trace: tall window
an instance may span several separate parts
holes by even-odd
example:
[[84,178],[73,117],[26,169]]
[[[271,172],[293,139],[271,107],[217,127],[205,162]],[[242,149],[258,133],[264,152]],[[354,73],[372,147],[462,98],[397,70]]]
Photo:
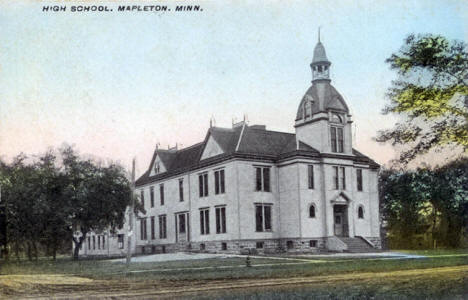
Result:
[[310,189],[314,189],[314,166],[312,165],[308,165],[308,188]]
[[166,215],[160,215],[159,218],[159,237],[160,239],[164,239],[167,238],[166,218]]
[[160,205],[164,205],[164,184],[160,184]]
[[91,250],[91,240],[89,236],[88,235],[87,242],[88,246],[88,250]]
[[342,153],[344,152],[343,139],[343,128],[339,127],[330,127],[331,141],[331,148],[332,152]]
[[199,196],[202,197],[208,196],[208,174],[206,173],[199,175]]
[[200,231],[202,235],[205,234],[209,234],[209,209],[201,209],[200,212]]
[[151,226],[151,239],[153,239],[154,241],[155,237],[155,218],[153,215],[150,220]]
[[151,207],[154,207],[154,188],[152,185],[150,188],[150,199]]
[[178,230],[181,234],[186,232],[186,215],[184,214],[178,214]]
[[183,179],[179,179],[179,200],[180,202],[184,201],[184,194],[183,183]]
[[356,172],[357,178],[356,176],[357,182],[357,190],[359,191],[363,191],[362,178],[362,169],[357,169]]
[[146,218],[141,218],[140,221],[140,236],[141,240],[146,240],[147,238],[147,225]]
[[218,234],[222,233],[226,233],[226,207],[216,207],[216,231]]
[[102,236],[98,235],[98,249],[101,249],[101,237]]
[[333,169],[333,180],[335,187],[336,190],[340,189],[339,188],[339,174],[338,176],[339,168],[336,166],[334,166]]
[[363,219],[364,217],[364,211],[362,206],[359,206],[358,211],[358,217],[359,219]]
[[341,187],[344,191],[346,188],[346,176],[345,169],[344,167],[340,167],[340,175]]
[[145,206],[144,199],[144,192],[143,188],[140,192],[141,203],[144,209]]
[[311,218],[315,218],[316,216],[316,210],[314,205],[312,203],[309,208],[309,217]]
[[215,180],[215,194],[225,193],[225,171],[223,170],[218,170],[214,172]]
[[270,168],[268,167],[256,167],[256,191],[261,191],[270,192]]
[[306,101],[304,105],[304,114],[305,118],[309,118],[311,116],[311,112],[312,108],[311,103],[310,101]]
[[255,208],[256,218],[256,231],[259,232],[267,231],[271,231],[271,205],[259,204],[255,205],[256,209]]
[[337,190],[341,188],[341,189],[345,190],[346,188],[346,178],[345,169],[344,167],[340,167],[334,166],[333,169],[333,174],[334,188]]
[[95,236],[92,236],[93,244],[93,250],[97,249],[96,248],[96,243]]
[[123,249],[124,247],[124,234],[118,234],[118,245],[119,249]]
[[105,249],[105,237],[103,234],[102,239],[102,249]]

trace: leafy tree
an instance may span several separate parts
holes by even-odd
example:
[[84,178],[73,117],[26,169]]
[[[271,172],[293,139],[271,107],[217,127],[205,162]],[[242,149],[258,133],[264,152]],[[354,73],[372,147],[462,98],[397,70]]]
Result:
[[65,168],[65,176],[69,179],[65,190],[65,194],[69,200],[68,210],[67,215],[69,224],[77,234],[73,236],[74,248],[74,259],[78,259],[79,250],[89,231],[99,231],[109,228],[113,229],[123,226],[125,211],[126,207],[130,204],[131,196],[131,188],[128,180],[122,167],[114,164],[107,167],[97,166],[92,161],[80,159],[75,153],[72,148],[68,147],[62,150],[63,163]]
[[468,56],[467,45],[461,41],[450,41],[439,35],[417,35],[411,34],[405,39],[404,44],[398,52],[393,54],[386,61],[393,70],[397,71],[399,79],[393,82],[387,93],[390,103],[384,110],[383,114],[394,113],[401,115],[403,120],[392,128],[378,132],[377,142],[390,142],[394,145],[405,145],[409,147],[400,154],[400,161],[406,163],[412,160],[420,154],[426,153],[431,150],[450,145],[460,146],[464,151],[468,151]]
[[37,225],[40,229],[41,234],[40,239],[41,244],[45,246],[47,255],[51,254],[54,260],[59,249],[64,247],[64,243],[69,243],[72,235],[72,228],[66,224],[69,210],[67,207],[68,203],[64,190],[67,182],[67,179],[61,171],[57,161],[57,157],[52,151],[48,151],[43,155],[39,157],[39,161],[35,164],[36,168],[36,185],[40,192],[39,196],[36,200],[35,209],[39,215],[41,220]]
[[381,211],[389,233],[390,245],[394,247],[433,247],[437,246],[458,247],[468,238],[468,158],[463,158],[441,167],[431,168],[426,167],[411,171],[401,170],[382,170],[380,178]]

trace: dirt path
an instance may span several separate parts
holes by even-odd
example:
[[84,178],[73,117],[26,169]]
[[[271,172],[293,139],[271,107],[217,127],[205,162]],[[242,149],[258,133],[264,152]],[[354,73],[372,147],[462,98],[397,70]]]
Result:
[[[391,280],[414,280],[418,278],[438,278],[446,276],[458,276],[462,278],[468,276],[468,264],[463,266],[445,267],[394,271],[373,273],[369,272],[338,274],[322,276],[266,279],[217,280],[191,281],[188,287],[186,282],[161,283],[148,281],[144,282],[127,282],[96,280],[83,280],[79,277],[76,284],[66,280],[61,283],[59,278],[54,279],[58,283],[44,282],[36,282],[34,292],[28,295],[24,294],[15,296],[26,298],[48,298],[52,297],[56,299],[121,298],[144,298],[188,296],[204,292],[227,291],[237,289],[250,289],[270,287],[315,285],[320,284],[335,284],[345,282],[360,282],[364,281],[375,282]],[[21,276],[22,283],[27,282],[27,276],[32,280],[34,275]]]

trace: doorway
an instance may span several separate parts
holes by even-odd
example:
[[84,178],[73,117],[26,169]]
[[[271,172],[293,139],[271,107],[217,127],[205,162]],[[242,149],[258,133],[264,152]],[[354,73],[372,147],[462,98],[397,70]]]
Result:
[[334,212],[333,216],[334,220],[334,232],[335,236],[344,237],[350,236],[349,235],[348,231],[347,210],[347,205],[334,205]]
[[189,233],[189,213],[185,212],[183,213],[179,213],[175,214],[175,220],[176,238],[176,242],[187,242],[190,240]]

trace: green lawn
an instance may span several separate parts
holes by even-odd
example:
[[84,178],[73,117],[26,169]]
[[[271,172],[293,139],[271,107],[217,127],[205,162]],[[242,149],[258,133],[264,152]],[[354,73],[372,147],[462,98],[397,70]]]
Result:
[[[63,286],[72,289],[68,280],[78,279],[76,285],[82,285],[81,289],[88,289],[103,292],[107,291],[107,285],[111,286],[110,290],[117,290],[121,288],[127,291],[148,289],[152,291],[156,289],[206,286],[211,284],[239,282],[256,282],[264,280],[280,280],[281,284],[271,284],[267,287],[258,286],[250,288],[232,288],[227,295],[225,290],[211,290],[201,293],[190,291],[188,298],[215,298],[234,299],[238,298],[259,299],[303,299],[312,297],[317,298],[396,298],[459,298],[468,297],[467,284],[468,257],[465,251],[451,250],[422,252],[418,251],[404,251],[413,254],[426,254],[429,258],[415,259],[374,259],[326,258],[305,260],[295,260],[260,258],[251,258],[252,267],[246,267],[245,257],[221,258],[165,262],[132,263],[128,270],[124,263],[96,260],[71,261],[67,258],[61,258],[56,261],[42,259],[37,262],[19,261],[1,262],[0,277],[0,295],[19,295],[36,290],[55,293],[61,289],[49,281],[63,280]],[[321,279],[314,283],[288,285],[283,282],[305,279]],[[444,267],[448,272],[441,276],[437,273],[438,267]],[[81,283],[79,278],[90,279],[89,283]],[[9,276],[16,279],[8,282]],[[381,274],[374,278],[373,274]],[[185,297],[183,293],[177,295]]]

